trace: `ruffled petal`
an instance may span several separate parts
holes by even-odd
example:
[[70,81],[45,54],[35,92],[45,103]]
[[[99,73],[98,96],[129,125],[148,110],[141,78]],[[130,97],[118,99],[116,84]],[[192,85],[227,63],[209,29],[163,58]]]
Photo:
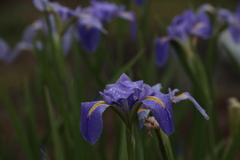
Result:
[[207,114],[206,115],[205,111],[196,101],[188,92],[185,92],[179,95],[174,97],[172,101],[175,103],[179,102],[179,101],[188,99],[193,102],[193,103],[198,110],[204,117],[205,119],[209,120],[209,118]]
[[158,38],[155,43],[155,47],[156,59],[157,65],[160,67],[164,66],[166,62],[168,57],[169,45],[170,38],[168,37],[161,37],[163,38]]
[[145,118],[147,118],[149,114],[150,110],[148,109],[140,108],[138,111],[138,118],[140,130],[142,130],[145,123]]
[[103,101],[98,101],[94,102],[86,102],[81,104],[81,131],[84,138],[86,140],[91,144],[93,145],[98,139],[99,138],[103,128],[103,125],[102,114],[109,105],[108,105]]
[[172,112],[172,106],[171,104],[172,102],[170,98],[169,94],[160,94],[155,96],[150,96],[146,97],[143,101],[142,100],[144,108],[153,110],[152,111],[153,115],[159,124],[164,133],[165,133],[168,135],[172,134],[174,131],[174,126]]

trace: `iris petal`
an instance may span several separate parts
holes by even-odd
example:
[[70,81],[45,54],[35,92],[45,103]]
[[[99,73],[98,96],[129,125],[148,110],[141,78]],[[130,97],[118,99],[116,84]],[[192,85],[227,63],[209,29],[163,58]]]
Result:
[[172,113],[172,109],[171,100],[169,94],[159,94],[156,96],[147,97],[142,101],[145,109],[151,109],[153,113],[153,115],[159,124],[164,133],[165,133],[168,135],[172,134],[174,131],[174,126]]
[[204,117],[205,119],[209,120],[209,118],[207,114],[206,115],[205,111],[196,101],[188,92],[185,92],[179,95],[174,97],[172,101],[175,103],[179,102],[179,101],[188,99],[193,102],[193,103],[198,110]]
[[100,42],[101,38],[101,33],[97,28],[90,26],[80,24],[78,27],[78,33],[82,43],[83,48],[87,51],[90,52],[95,52]]
[[102,114],[109,105],[108,105],[103,101],[98,101],[94,102],[90,102],[82,103],[81,114],[81,131],[84,138],[86,140],[93,145],[98,139],[99,138],[103,128],[103,125]]
[[140,130],[142,130],[145,123],[145,118],[147,118],[149,114],[150,110],[142,108],[141,107],[138,111],[138,118]]
[[168,57],[169,45],[170,38],[166,37],[161,37],[163,38],[158,38],[155,43],[155,48],[156,58],[157,64],[159,67],[163,67],[161,66],[165,65],[166,62]]
[[36,8],[41,11],[45,10],[44,9],[44,3],[50,2],[47,0],[33,0],[33,3],[35,7]]

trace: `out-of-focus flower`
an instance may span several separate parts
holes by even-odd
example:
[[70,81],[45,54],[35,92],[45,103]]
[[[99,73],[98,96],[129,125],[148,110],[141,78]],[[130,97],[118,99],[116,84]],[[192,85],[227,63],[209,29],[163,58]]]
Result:
[[95,51],[97,48],[101,39],[101,32],[106,33],[106,32],[103,28],[101,22],[96,18],[90,15],[86,15],[88,14],[82,16],[86,16],[80,19],[79,18],[78,25],[78,34],[81,41],[83,47],[86,51],[91,52],[95,52]]
[[6,63],[11,63],[18,55],[21,51],[26,50],[31,50],[32,48],[32,46],[27,43],[22,41],[22,42],[17,43],[17,45],[11,50],[9,46],[4,40],[0,38],[0,60],[4,61]]
[[234,13],[231,12],[225,9],[221,8],[220,7],[217,11],[218,20],[221,22],[219,23],[224,23],[224,22],[228,23],[228,30],[231,36],[235,43],[239,44],[240,42],[240,3],[238,3],[237,7],[237,11]]
[[130,78],[126,74],[122,74],[115,84],[111,84],[107,85],[105,90],[100,93],[104,101],[86,102],[81,104],[81,131],[83,136],[85,140],[92,144],[96,142],[100,135],[103,127],[102,114],[108,106],[114,106],[128,118],[135,109],[137,103],[142,103],[141,107],[138,110],[138,115],[140,128],[142,129],[146,118],[151,110],[153,115],[157,121],[163,131],[168,135],[174,132],[174,128],[172,110],[172,102],[176,103],[177,102],[188,99],[192,101],[196,107],[205,118],[209,119],[205,112],[194,99],[190,94],[186,92],[174,97],[174,95],[178,90],[176,89],[172,91],[169,88],[169,94],[164,94],[159,91],[162,85],[158,84],[152,87],[148,85],[143,83],[143,81],[138,81],[132,82]]
[[78,34],[84,49],[89,52],[95,52],[100,42],[101,38],[101,33],[107,34],[105,33],[107,33],[102,24],[107,24],[113,20],[117,18],[122,18],[127,20],[131,22],[131,32],[133,39],[136,39],[137,26],[136,25],[136,18],[134,12],[129,11],[125,11],[125,10],[124,6],[117,6],[116,4],[107,2],[97,2],[95,1],[91,3],[90,7],[82,9],[82,11],[80,15],[79,14],[78,25]]
[[[67,7],[61,5],[57,2],[51,2],[47,0],[33,0],[35,7],[41,11],[47,11],[51,12],[52,11],[58,15],[53,18],[55,29],[61,28],[59,22],[55,19],[59,16],[63,23],[67,23],[69,19],[73,17],[77,18],[77,34],[81,42],[84,49],[89,52],[95,52],[98,46],[101,39],[101,34],[106,32],[101,24],[107,24],[113,20],[117,18],[122,18],[127,20],[131,22],[131,32],[133,39],[136,39],[137,26],[136,23],[136,18],[134,13],[130,11],[125,11],[125,6],[119,6],[113,3],[96,1],[91,1],[91,5],[86,8],[82,8],[78,7],[74,10],[70,9]],[[71,38],[67,32],[62,40]],[[63,43],[64,48],[69,48],[70,45],[64,45],[69,43]]]
[[184,13],[173,18],[172,25],[168,27],[167,32],[168,30],[168,36],[158,38],[155,42],[155,49],[157,60],[157,65],[159,66],[163,66],[166,62],[168,56],[169,44],[170,40],[172,39],[176,39],[180,41],[184,44],[188,44],[189,36],[192,35],[203,38],[204,39],[209,39],[212,34],[212,29],[210,21],[206,13],[201,13],[196,15],[192,10],[186,10]]

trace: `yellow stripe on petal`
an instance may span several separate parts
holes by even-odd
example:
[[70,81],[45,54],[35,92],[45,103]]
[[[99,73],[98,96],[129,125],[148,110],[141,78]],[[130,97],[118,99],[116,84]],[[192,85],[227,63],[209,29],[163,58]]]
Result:
[[88,114],[89,117],[92,113],[98,106],[103,105],[108,105],[104,102],[98,102],[100,103],[96,103],[90,110]]
[[157,102],[163,106],[165,109],[166,107],[162,101],[154,97],[147,97],[144,99],[148,99],[153,100]]
[[172,99],[174,100],[178,98],[183,97],[187,98],[188,96],[183,94],[181,95],[176,96]]
[[144,108],[139,108],[138,111],[139,112],[146,110],[149,110]]

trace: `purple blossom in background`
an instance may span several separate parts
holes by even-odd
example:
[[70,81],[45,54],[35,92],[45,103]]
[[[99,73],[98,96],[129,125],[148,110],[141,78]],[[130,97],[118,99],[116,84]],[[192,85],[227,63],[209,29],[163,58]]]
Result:
[[137,32],[136,17],[134,13],[130,11],[125,11],[125,10],[124,6],[117,6],[116,4],[107,2],[100,2],[94,1],[93,3],[92,1],[90,7],[84,8],[79,16],[80,17],[78,21],[78,35],[84,49],[89,52],[95,52],[100,42],[102,33],[106,34],[107,33],[105,29],[103,28],[102,24],[107,24],[111,22],[113,20],[117,18],[122,18],[127,20],[131,22],[131,34],[133,39],[136,39],[137,34],[135,33]]
[[205,118],[209,119],[205,112],[194,99],[190,94],[186,92],[174,97],[174,95],[178,90],[176,89],[172,91],[169,89],[169,94],[164,94],[159,91],[162,85],[158,84],[152,87],[148,85],[143,83],[143,81],[137,81],[133,82],[126,74],[122,74],[115,84],[107,85],[105,90],[100,93],[103,99],[103,101],[86,102],[81,104],[81,131],[84,138],[86,140],[93,145],[97,141],[102,131],[103,126],[102,115],[106,108],[110,106],[114,106],[119,108],[122,112],[128,116],[133,109],[137,103],[142,102],[142,104],[138,111],[138,116],[140,128],[142,129],[144,124],[144,117],[147,117],[150,111],[152,111],[153,115],[159,124],[162,130],[168,135],[174,132],[173,116],[172,111],[172,102],[176,103],[182,100],[188,99],[192,101],[196,107]]
[[179,40],[184,44],[188,43],[189,37],[190,35],[194,35],[201,38],[206,39],[210,38],[212,34],[212,30],[211,23],[206,13],[200,12],[198,13],[200,14],[196,14],[191,10],[187,10],[183,13],[173,18],[172,23],[172,25],[167,28],[167,30],[168,36],[158,38],[155,42],[155,49],[157,65],[160,66],[166,65],[165,64],[167,60],[169,49],[169,43],[171,39],[175,39]]
[[228,23],[228,30],[234,42],[238,44],[239,42],[240,44],[240,3],[238,3],[237,7],[237,11],[234,13],[233,13],[226,9],[220,8],[218,8],[216,12],[217,12],[217,16],[220,23]]
[[0,37],[0,60],[4,61],[6,63],[11,63],[18,55],[22,50],[31,50],[32,48],[32,46],[25,42],[21,42],[17,43],[17,45],[12,49],[10,49],[9,45],[2,39]]
[[234,42],[239,44],[240,42],[240,3],[238,3],[237,10],[230,18],[229,23],[229,30],[232,37],[234,41]]

